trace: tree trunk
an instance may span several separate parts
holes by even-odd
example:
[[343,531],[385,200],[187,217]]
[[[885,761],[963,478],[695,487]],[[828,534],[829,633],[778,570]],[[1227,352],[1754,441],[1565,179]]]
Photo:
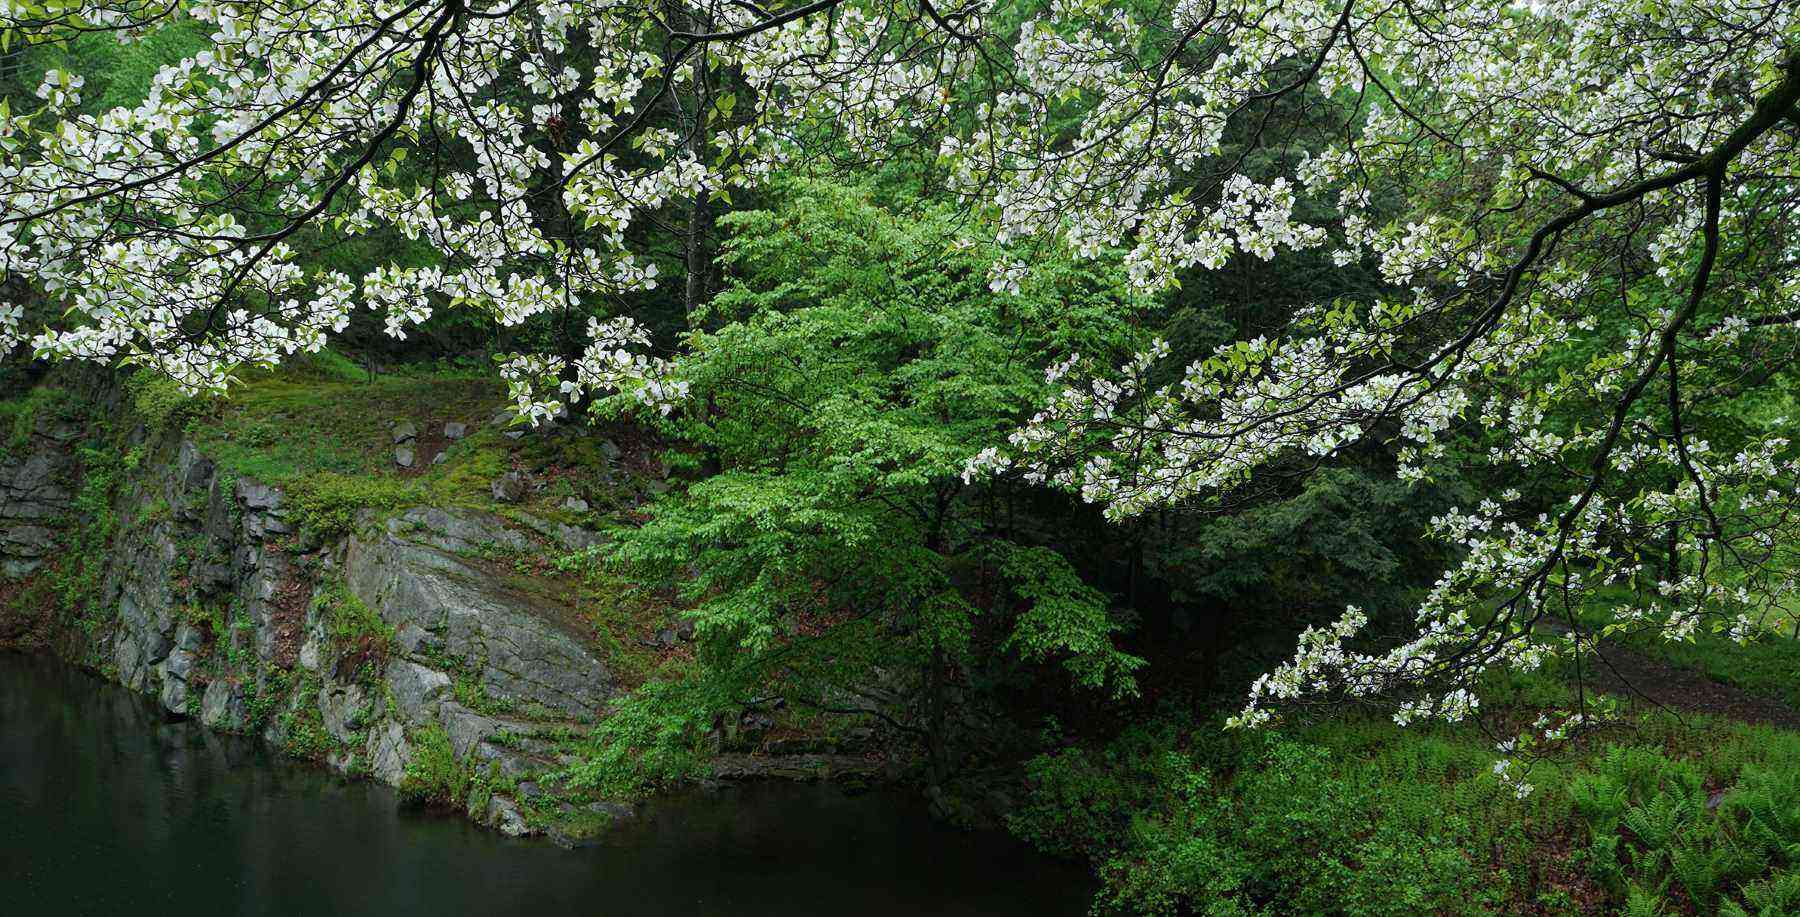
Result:
[[[688,328],[694,327],[696,311],[710,298],[714,265],[712,241],[716,217],[706,191],[696,187],[690,196],[683,242],[685,277],[683,304]],[[679,95],[671,97],[676,108],[686,150],[702,166],[710,163],[712,89],[709,74],[703,59],[695,63],[695,85],[688,105],[684,106]],[[700,22],[684,4],[675,0],[667,5],[670,21],[683,31],[702,31],[710,24]]]

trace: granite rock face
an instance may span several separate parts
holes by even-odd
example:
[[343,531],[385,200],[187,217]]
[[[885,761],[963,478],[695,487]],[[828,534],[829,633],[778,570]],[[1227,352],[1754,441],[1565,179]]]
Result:
[[452,681],[446,673],[403,658],[392,660],[388,663],[384,676],[389,696],[395,701],[395,711],[403,722],[417,724],[434,721],[439,703],[452,694]]
[[[100,599],[117,610],[107,655],[122,684],[159,697],[171,714],[197,713],[211,681],[236,678],[255,683],[262,668],[291,668],[308,596],[306,578],[279,540],[294,530],[283,512],[281,491],[250,480],[226,481],[190,442],[177,446],[173,463],[129,483],[114,510],[121,523],[109,551]],[[224,708],[218,708],[222,723],[230,719]]]
[[248,724],[248,712],[244,696],[240,686],[231,681],[220,679],[207,684],[201,703],[201,720],[206,726],[227,731],[242,731]]
[[507,528],[499,518],[470,511],[415,509],[388,520],[371,532],[352,536],[344,553],[343,570],[348,587],[397,632],[401,651],[415,661],[448,658],[475,677],[486,694],[503,702],[538,705],[574,718],[593,718],[618,690],[606,665],[585,644],[573,610],[477,564],[483,553],[524,549],[525,535]]
[[399,786],[404,779],[407,764],[411,757],[412,750],[406,738],[405,726],[389,719],[378,727],[369,730],[366,749],[370,772],[375,779],[393,786]]
[[47,561],[56,548],[56,524],[69,510],[79,466],[73,454],[73,446],[83,433],[79,425],[51,418],[38,418],[22,449],[0,451],[0,577],[19,577],[35,571]]
[[[115,490],[113,535],[101,563],[98,625],[68,630],[65,655],[158,700],[171,716],[194,716],[210,728],[256,734],[289,751],[396,786],[404,784],[422,747],[448,747],[458,766],[499,779],[534,782],[560,764],[554,736],[582,729],[601,715],[620,689],[586,625],[555,589],[511,572],[507,556],[593,542],[593,533],[525,528],[496,515],[475,510],[419,507],[388,518],[365,516],[352,536],[324,545],[301,537],[281,488],[224,473],[191,441],[142,444],[152,454]],[[33,432],[27,448],[0,455],[0,570],[9,578],[28,576],[55,556],[84,472],[73,448],[85,432],[75,424],[44,422]],[[486,794],[469,800],[470,816],[511,835],[537,832],[518,799]],[[339,619],[330,600],[356,602],[373,617]]]

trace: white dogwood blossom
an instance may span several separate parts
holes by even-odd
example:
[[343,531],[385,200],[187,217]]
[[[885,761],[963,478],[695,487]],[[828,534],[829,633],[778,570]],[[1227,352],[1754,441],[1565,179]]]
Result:
[[[1800,164],[1800,12],[1790,4],[1687,2],[1649,4],[1577,3],[1259,3],[1180,6],[1172,24],[1185,39],[1229,42],[1204,68],[1095,69],[1041,85],[1049,98],[1069,84],[1093,96],[1082,139],[1043,156],[1038,139],[1054,108],[1017,97],[995,105],[964,174],[994,183],[1003,233],[1056,239],[1079,253],[1122,248],[1134,279],[1153,287],[1237,257],[1326,248],[1335,265],[1370,264],[1393,291],[1383,298],[1301,309],[1285,333],[1231,342],[1171,374],[1162,344],[1122,367],[1084,365],[1007,443],[971,458],[965,478],[1008,472],[1075,491],[1120,519],[1181,501],[1213,499],[1273,471],[1330,459],[1373,438],[1392,445],[1402,480],[1430,480],[1472,432],[1486,451],[1453,456],[1536,484],[1530,502],[1514,494],[1435,519],[1432,532],[1461,555],[1416,608],[1412,638],[1366,650],[1368,615],[1353,607],[1337,623],[1304,631],[1294,658],[1257,682],[1236,725],[1257,725],[1304,698],[1402,696],[1396,721],[1468,716],[1488,671],[1534,669],[1552,656],[1591,666],[1595,639],[1547,633],[1545,622],[1607,601],[1647,574],[1636,545],[1655,539],[1682,570],[1657,596],[1618,601],[1600,636],[1629,628],[1687,640],[1703,629],[1741,638],[1792,626],[1793,557],[1800,456],[1776,429],[1753,433],[1739,454],[1717,454],[1683,422],[1710,391],[1684,392],[1679,381],[1690,367],[1792,359],[1800,189],[1788,178]],[[1293,176],[1324,221],[1303,222],[1293,185],[1244,176],[1227,127],[1266,99],[1304,89],[1355,102],[1339,137],[1304,153]],[[1121,60],[1150,25],[1094,15],[1027,26],[1030,51],[1041,58]],[[1185,193],[1196,175],[1224,159],[1212,194]]]
[[[140,104],[97,112],[79,108],[82,76],[54,70],[43,75],[37,110],[9,112],[0,175],[0,272],[27,280],[63,314],[29,339],[37,357],[153,364],[191,390],[223,387],[236,367],[271,365],[298,351],[314,351],[343,326],[346,307],[378,310],[396,339],[445,308],[479,311],[505,326],[570,308],[588,308],[655,285],[658,272],[626,240],[645,215],[674,202],[756,184],[791,155],[804,117],[830,118],[848,142],[872,150],[890,138],[892,122],[926,110],[966,68],[965,43],[946,33],[910,52],[882,46],[919,11],[897,7],[826,4],[787,10],[718,3],[691,9],[685,28],[664,20],[671,6],[660,2],[471,3],[464,0],[330,0],[306,4],[180,0],[159,6],[90,4],[0,7],[0,29],[45,40],[75,28],[120,28],[128,38],[173,15],[212,29],[207,50],[159,70]],[[421,248],[344,281],[307,254],[320,240],[377,233],[418,243]],[[698,139],[668,125],[665,112],[687,89],[729,81],[751,104],[711,95],[721,129]],[[16,304],[8,304],[0,339],[10,351],[22,336]]]
[[[31,292],[0,304],[0,349],[57,359],[150,364],[192,390],[223,388],[236,370],[319,349],[366,308],[397,338],[447,310],[473,311],[509,327],[551,313],[608,314],[661,278],[634,238],[652,215],[683,201],[725,200],[777,172],[922,153],[1002,248],[985,282],[1006,294],[1034,282],[1029,252],[1051,244],[1087,258],[1119,258],[1135,284],[1156,291],[1235,260],[1315,256],[1380,277],[1383,295],[1299,309],[1290,327],[1231,342],[1177,369],[1163,341],[1119,367],[1068,359],[1046,375],[1063,389],[1010,437],[971,459],[964,478],[1002,472],[1077,492],[1118,518],[1247,486],[1271,468],[1326,461],[1374,438],[1393,447],[1401,479],[1427,482],[1452,460],[1535,484],[1433,522],[1461,556],[1413,611],[1415,633],[1387,649],[1363,646],[1364,612],[1303,633],[1296,657],[1258,682],[1239,723],[1266,722],[1274,705],[1320,695],[1403,692],[1400,720],[1471,715],[1483,673],[1592,652],[1592,640],[1544,633],[1551,613],[1653,574],[1630,546],[1660,537],[1676,558],[1657,597],[1623,603],[1607,628],[1645,627],[1679,638],[1714,625],[1746,637],[1786,621],[1798,465],[1789,437],[1773,426],[1716,450],[1683,422],[1714,391],[1682,387],[1694,366],[1779,365],[1799,315],[1800,9],[1788,0],[1401,0],[1180,0],[1167,5],[1061,0],[1015,6],[972,0],[801,0],[766,5],[722,0],[325,0],[302,4],[249,0],[0,0],[0,28],[22,41],[52,41],[76,29],[116,29],[127,40],[178,17],[211,31],[207,49],[159,70],[141,102],[101,111],[83,100],[81,74],[45,72],[31,107],[0,116],[0,270]],[[665,413],[685,400],[680,361],[648,357],[649,336],[630,318],[588,321],[580,352],[512,354],[500,366],[521,415],[535,422],[614,393]],[[405,240],[358,277],[311,256],[342,239]],[[1305,137],[1270,124],[1282,105],[1305,111]]]

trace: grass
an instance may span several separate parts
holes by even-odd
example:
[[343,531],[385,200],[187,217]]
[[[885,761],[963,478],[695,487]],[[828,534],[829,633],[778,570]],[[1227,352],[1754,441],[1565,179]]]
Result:
[[[532,529],[559,523],[590,524],[632,493],[629,485],[604,472],[618,467],[608,456],[604,434],[533,436],[512,440],[491,419],[508,402],[490,367],[466,361],[402,366],[373,375],[344,356],[328,350],[295,358],[274,370],[248,373],[223,397],[187,398],[167,379],[148,373],[135,374],[126,384],[135,419],[154,435],[177,432],[189,439],[230,478],[249,479],[283,488],[290,520],[313,542],[349,534],[365,511],[385,512],[412,506],[475,506],[521,519],[528,510]],[[0,433],[25,437],[39,413],[66,403],[68,395],[42,386],[25,397],[0,404]],[[530,469],[545,486],[522,506],[497,505],[491,496],[492,481],[514,467]],[[416,427],[413,467],[401,469],[395,461],[394,424],[404,421]],[[589,500],[593,513],[573,512],[561,505],[570,496]],[[442,432],[450,421],[466,425],[469,434],[452,442]]]
[[[491,481],[507,469],[509,444],[487,421],[503,403],[503,394],[491,372],[455,366],[410,367],[373,377],[341,355],[327,351],[268,372],[252,374],[221,398],[188,399],[159,377],[145,375],[130,385],[134,413],[154,434],[178,428],[228,475],[283,487],[291,519],[307,537],[319,540],[349,533],[363,510],[385,511],[413,505],[488,505]],[[402,469],[395,462],[392,426],[404,420],[417,428],[414,468]],[[441,436],[445,423],[466,423],[471,435],[452,443]],[[435,464],[430,460],[441,450],[445,460]]]
[[348,378],[341,357],[331,356],[246,380],[219,403],[212,415],[191,425],[189,431],[208,456],[238,474],[281,486],[318,473],[345,476],[400,476],[394,463],[391,427],[396,421],[413,421],[422,439],[440,430],[446,421],[459,421],[476,428],[502,404],[502,394],[491,374],[454,369],[412,371],[382,375],[372,380]]
[[[363,510],[387,511],[412,506],[476,506],[516,517],[525,509],[493,502],[491,483],[514,466],[531,469],[548,486],[527,503],[535,528],[548,523],[592,523],[594,515],[569,511],[560,506],[567,497],[583,496],[603,515],[630,489],[617,481],[608,484],[599,472],[611,467],[601,434],[530,436],[514,441],[491,419],[507,402],[491,368],[456,364],[407,366],[370,378],[361,367],[330,350],[242,380],[226,397],[208,402],[201,408],[169,404],[153,384],[145,389],[155,397],[139,397],[139,413],[149,422],[171,417],[225,473],[283,487],[293,521],[310,536],[331,537],[348,533]],[[417,427],[414,468],[397,467],[391,427],[402,420]],[[469,434],[450,442],[441,433],[448,422],[466,424]]]

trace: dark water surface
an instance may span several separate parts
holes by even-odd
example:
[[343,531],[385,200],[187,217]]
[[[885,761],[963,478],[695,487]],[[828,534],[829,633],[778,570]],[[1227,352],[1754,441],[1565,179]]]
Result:
[[850,797],[829,786],[768,785],[667,801],[598,847],[564,851],[542,840],[510,841],[452,818],[400,812],[386,788],[347,782],[272,754],[255,741],[210,733],[190,723],[167,723],[145,699],[60,663],[0,652],[0,914],[261,915],[341,914],[416,915],[473,914],[719,915],[1074,915],[1084,912],[1088,886],[1078,871],[1038,857],[1002,836],[965,834],[933,823],[909,797],[878,794]]

